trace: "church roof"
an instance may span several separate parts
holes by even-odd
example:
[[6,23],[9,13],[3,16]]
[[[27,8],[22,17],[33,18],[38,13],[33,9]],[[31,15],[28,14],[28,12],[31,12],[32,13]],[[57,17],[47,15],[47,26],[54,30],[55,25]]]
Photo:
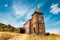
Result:
[[32,17],[35,13],[42,14],[43,14],[37,7],[36,8],[33,14],[32,13]]
[[40,12],[38,8],[37,9],[36,7],[35,12]]

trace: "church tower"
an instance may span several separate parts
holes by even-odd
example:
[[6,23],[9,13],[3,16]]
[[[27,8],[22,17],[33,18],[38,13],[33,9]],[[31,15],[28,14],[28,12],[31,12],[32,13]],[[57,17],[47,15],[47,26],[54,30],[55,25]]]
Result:
[[45,29],[44,22],[44,18],[43,13],[40,12],[38,8],[36,8],[34,14],[33,12],[32,17],[31,26],[32,24],[31,29],[31,33],[41,34],[45,34]]
[[43,13],[40,12],[38,8],[37,7],[32,15],[32,19],[28,20],[24,25],[25,31],[25,33],[30,34],[45,34],[45,28],[44,21],[44,17]]

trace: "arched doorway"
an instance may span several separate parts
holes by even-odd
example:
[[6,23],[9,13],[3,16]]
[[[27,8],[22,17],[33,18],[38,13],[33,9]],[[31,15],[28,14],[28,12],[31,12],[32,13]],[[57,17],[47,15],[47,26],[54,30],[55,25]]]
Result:
[[35,27],[34,29],[34,34],[35,32]]
[[20,30],[20,33],[25,33],[25,30]]
[[25,29],[24,28],[20,28],[20,33],[25,33]]

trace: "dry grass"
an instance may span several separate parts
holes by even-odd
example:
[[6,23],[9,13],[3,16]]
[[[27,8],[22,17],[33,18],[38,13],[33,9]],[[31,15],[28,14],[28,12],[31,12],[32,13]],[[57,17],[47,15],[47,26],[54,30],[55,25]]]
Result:
[[60,40],[60,35],[52,35],[48,36],[36,35],[30,35],[27,40]]
[[0,32],[0,40],[60,40],[60,35],[55,35],[45,36],[32,34],[33,35],[23,34],[17,33],[5,32]]
[[0,32],[0,40],[7,40],[16,36],[20,36],[20,34],[19,33],[15,33],[7,32]]

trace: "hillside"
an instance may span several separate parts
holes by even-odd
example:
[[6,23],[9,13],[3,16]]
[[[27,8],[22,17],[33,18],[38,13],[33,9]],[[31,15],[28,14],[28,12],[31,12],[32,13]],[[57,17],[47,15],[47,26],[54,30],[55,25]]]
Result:
[[31,35],[25,34],[16,33],[8,32],[0,32],[0,40],[60,40],[60,35],[56,35],[44,36],[32,34]]
[[6,32],[4,31],[9,32],[19,32],[19,29],[16,28],[10,25],[6,25],[2,23],[0,23],[0,32],[3,32],[1,31]]

